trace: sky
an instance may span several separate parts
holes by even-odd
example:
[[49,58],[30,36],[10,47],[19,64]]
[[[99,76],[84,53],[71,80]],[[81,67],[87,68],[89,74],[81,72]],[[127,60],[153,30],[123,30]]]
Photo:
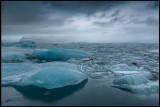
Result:
[[159,1],[2,1],[1,9],[1,15],[2,21],[1,19],[2,42],[7,41],[14,41],[25,40],[29,39],[37,41],[42,41],[56,43],[84,42],[99,43],[104,43],[127,42],[140,42],[159,43]]

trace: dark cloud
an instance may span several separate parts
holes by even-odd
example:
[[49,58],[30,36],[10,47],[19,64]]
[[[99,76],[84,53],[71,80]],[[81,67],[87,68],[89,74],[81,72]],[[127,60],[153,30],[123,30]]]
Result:
[[112,14],[111,17],[114,17],[118,15],[120,10],[116,10],[115,13]]
[[[74,40],[89,41],[96,41],[98,42],[110,40],[111,41],[116,38],[120,38],[128,40],[134,38],[134,34],[142,37],[142,39],[145,38],[145,35],[152,35],[153,33],[157,37],[152,39],[157,39],[159,36],[159,32],[158,28],[159,22],[159,1],[2,1],[2,12],[1,10],[2,18],[2,36],[18,36],[29,35],[27,36],[34,35],[50,35],[50,39],[52,36],[54,40],[61,41],[65,41],[66,38],[69,43],[69,41],[73,42]],[[131,29],[126,31],[127,28]],[[103,40],[101,37],[98,36],[103,36]]]
[[108,21],[101,22],[103,21],[97,21],[93,22],[93,25],[96,25],[102,27],[110,27],[117,23],[121,23],[122,24],[125,20],[124,21],[123,16],[119,17],[121,16],[118,16],[119,11],[118,13],[117,11],[109,17],[111,19]]
[[3,1],[2,4],[2,20],[3,24],[7,25],[11,25],[28,24],[42,21],[43,20],[47,19],[47,15],[46,13],[47,11],[42,7],[45,7],[41,5],[41,2],[37,2],[31,1],[33,2],[19,1]]
[[[69,1],[29,1],[3,1],[2,4],[2,20],[3,24],[8,25],[14,25],[27,24],[46,21],[48,19],[48,15],[53,14],[58,15],[56,14],[60,14],[62,16],[60,17],[65,17],[64,19],[70,16],[76,15],[79,14],[85,14],[90,15],[98,11],[104,11],[110,9],[111,7],[119,5],[124,3],[126,2],[122,2],[116,1],[118,2],[107,1],[109,2],[99,1],[94,2],[82,1],[77,2]],[[59,20],[54,18],[52,20],[57,22]]]
[[159,8],[159,1],[150,1],[150,3],[145,7],[151,9],[155,9]]
[[108,2],[104,1],[78,1],[79,2],[75,1],[60,1],[62,2],[58,1],[52,2],[53,1],[49,1],[47,2],[42,2],[45,4],[49,5],[49,7],[56,10],[60,12],[63,12],[69,14],[84,14],[91,15],[95,13],[96,12],[102,11],[106,11],[117,6],[127,3],[127,1],[106,1]]
[[148,17],[144,20],[142,20],[135,18],[129,21],[131,22],[128,23],[139,24],[145,24],[150,26],[159,25],[159,20],[153,17]]

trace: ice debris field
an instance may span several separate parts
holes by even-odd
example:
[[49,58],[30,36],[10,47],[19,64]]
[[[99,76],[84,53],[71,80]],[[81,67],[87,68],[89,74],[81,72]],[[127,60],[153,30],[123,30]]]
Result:
[[38,43],[31,41],[19,41],[21,42],[9,43],[2,43],[2,52],[1,61],[2,65],[1,80],[2,86],[30,86],[32,85],[41,88],[49,89],[60,88],[66,86],[75,85],[79,84],[85,80],[90,79],[104,79],[106,78],[110,80],[109,84],[105,84],[105,85],[113,87],[129,92],[137,94],[147,95],[154,94],[159,94],[159,48],[157,44],[105,44],[79,43],[57,44],[58,45],[43,43]]

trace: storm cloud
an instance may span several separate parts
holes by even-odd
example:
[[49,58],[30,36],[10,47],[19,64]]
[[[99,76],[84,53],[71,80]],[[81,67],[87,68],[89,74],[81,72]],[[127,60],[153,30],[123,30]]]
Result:
[[73,42],[98,42],[102,43],[115,42],[159,42],[159,1],[2,1],[2,10],[1,14],[2,18],[2,42],[8,40],[18,40],[22,38],[22,37],[36,39],[36,38],[49,42],[56,42],[60,43]]

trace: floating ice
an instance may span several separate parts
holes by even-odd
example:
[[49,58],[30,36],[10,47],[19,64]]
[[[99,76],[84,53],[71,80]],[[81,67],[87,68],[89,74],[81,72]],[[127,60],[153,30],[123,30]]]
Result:
[[34,63],[29,64],[25,63],[2,63],[2,86],[3,84],[8,85],[16,85],[25,86],[32,85],[43,88],[50,89],[62,87],[70,85],[74,85],[78,84],[87,79],[87,76],[79,71],[80,71],[79,67],[73,64],[61,62],[50,62],[51,63],[32,64]]
[[150,80],[152,76],[150,72],[144,71],[142,70],[144,69],[140,69],[133,67],[129,67],[128,65],[122,64],[118,64],[116,65],[111,67],[112,72],[116,75],[116,77],[113,81],[113,87],[114,87],[125,90],[131,92],[139,94],[147,94],[158,93],[159,88],[159,84],[152,82]]
[[127,75],[119,77],[116,79],[115,79],[113,83],[116,84],[122,84],[135,85],[145,84],[149,82],[149,80],[142,74],[130,74],[132,75]]
[[151,81],[145,84],[136,85],[132,85],[122,84],[117,86],[117,85],[112,86],[120,89],[126,90],[133,93],[140,94],[145,94],[149,95],[150,94],[154,94],[159,93],[159,80],[157,81],[151,82]]
[[40,49],[38,50],[34,50],[32,56],[31,54],[31,58],[33,58],[41,60],[45,60],[60,61],[67,60],[72,58],[76,58],[77,59],[89,57],[89,56],[86,52],[79,50],[66,49],[58,48],[52,48],[50,49],[46,50],[48,51],[44,50],[40,50]]
[[110,70],[115,71],[137,71],[137,68],[133,67],[129,67],[128,65],[124,64],[119,64],[109,67]]
[[159,53],[159,50],[148,50],[149,52],[154,53]]
[[9,46],[22,47],[28,47],[32,48],[36,47],[36,42],[32,41],[22,41],[18,42],[10,42],[2,43],[3,48],[4,47]]
[[5,62],[22,62],[25,58],[26,60],[26,55],[25,54],[15,53],[13,54],[10,53],[6,54],[2,54],[2,60],[0,61]]
[[29,77],[21,79],[17,84],[20,85],[24,86],[25,85],[32,85],[45,88],[50,89],[57,88],[69,85],[74,85],[80,83],[84,80],[87,79],[86,76],[79,72],[75,72],[65,69],[67,70],[57,68],[55,67],[51,67],[44,70],[41,70],[41,71]]
[[25,49],[18,47],[2,47],[2,57],[0,58],[2,58],[1,62],[21,62],[23,61],[28,57],[26,56],[30,54],[34,51],[31,49]]
[[122,75],[131,74],[135,74],[140,72],[136,71],[112,71],[116,74],[120,74]]
[[134,85],[127,87],[130,88],[132,92],[140,94],[150,94],[159,93],[159,80],[157,81],[152,81],[154,82],[151,81],[146,84],[136,85],[135,87]]

